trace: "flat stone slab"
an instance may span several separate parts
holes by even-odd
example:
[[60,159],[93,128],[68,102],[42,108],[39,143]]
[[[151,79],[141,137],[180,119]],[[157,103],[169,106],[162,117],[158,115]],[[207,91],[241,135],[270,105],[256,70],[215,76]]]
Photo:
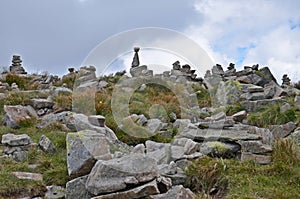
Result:
[[89,192],[95,195],[98,195],[107,193],[111,193],[123,190],[130,187],[136,186],[141,183],[149,182],[158,176],[158,170],[156,160],[143,155],[131,154],[121,158],[113,159],[107,161],[103,161],[99,160],[95,165],[90,173],[86,183],[86,187]]
[[193,128],[195,129],[188,129],[181,133],[182,136],[188,138],[198,141],[217,141],[215,140],[224,141],[229,141],[248,140],[260,140],[261,138],[260,136],[253,134],[248,133],[248,131],[242,130],[237,130],[217,129],[197,129]]
[[21,172],[12,172],[11,174],[14,176],[19,179],[26,180],[41,181],[43,181],[43,175],[38,173]]
[[29,145],[31,143],[31,139],[27,134],[23,134],[19,135],[12,134],[8,133],[10,134],[4,134],[2,137],[2,141],[1,141],[3,145],[16,146],[22,146]]
[[159,190],[157,185],[156,180],[154,180],[150,182],[141,186],[122,192],[118,192],[110,194],[94,197],[91,199],[129,199],[142,198],[150,195],[159,194]]

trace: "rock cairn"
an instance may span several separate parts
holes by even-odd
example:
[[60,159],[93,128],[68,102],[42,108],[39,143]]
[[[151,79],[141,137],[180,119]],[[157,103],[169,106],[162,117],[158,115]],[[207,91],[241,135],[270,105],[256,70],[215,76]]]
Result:
[[13,55],[12,61],[12,65],[10,67],[10,71],[11,73],[20,74],[27,74],[27,73],[23,67],[22,66],[22,60],[20,56],[18,55]]
[[288,76],[287,74],[284,74],[282,78],[282,86],[290,86],[291,84],[291,80]]

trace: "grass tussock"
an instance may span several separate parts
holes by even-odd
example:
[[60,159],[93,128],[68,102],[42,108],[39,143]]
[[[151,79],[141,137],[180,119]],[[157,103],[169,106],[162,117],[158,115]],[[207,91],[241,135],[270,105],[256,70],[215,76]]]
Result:
[[[293,140],[288,139],[275,142],[273,147],[272,162],[268,165],[258,165],[251,161],[243,162],[233,159],[226,160],[209,158],[201,159],[196,160],[188,169],[187,172],[188,177],[187,186],[197,193],[199,198],[219,198],[219,196],[208,193],[212,187],[220,187],[220,185],[224,185],[226,195],[223,195],[222,198],[250,199],[263,198],[300,198],[300,160],[296,153],[299,153],[299,149]],[[227,188],[224,179],[228,180]],[[224,191],[220,191],[220,193],[224,193]]]
[[295,121],[297,120],[296,113],[294,109],[290,109],[282,113],[281,111],[280,113],[280,106],[274,106],[267,108],[258,112],[250,114],[250,115],[248,118],[248,122],[251,126],[252,125],[260,127],[267,127],[270,125],[279,125],[284,124],[291,121]]

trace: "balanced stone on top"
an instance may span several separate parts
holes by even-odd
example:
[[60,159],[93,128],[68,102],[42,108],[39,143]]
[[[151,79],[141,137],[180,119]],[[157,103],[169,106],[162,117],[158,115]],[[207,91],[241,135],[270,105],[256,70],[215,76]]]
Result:
[[138,53],[140,49],[139,47],[134,47],[134,52],[135,52],[132,63],[132,67],[136,67],[140,65]]

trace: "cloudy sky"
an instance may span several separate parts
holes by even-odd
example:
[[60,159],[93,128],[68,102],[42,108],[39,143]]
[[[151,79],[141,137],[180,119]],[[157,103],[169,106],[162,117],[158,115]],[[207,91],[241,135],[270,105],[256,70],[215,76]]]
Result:
[[[20,54],[23,59],[23,63],[26,69],[31,72],[39,72],[48,71],[52,73],[61,75],[67,73],[67,68],[72,66],[78,69],[91,50],[108,38],[121,32],[137,28],[150,27],[166,28],[180,32],[198,43],[209,55],[215,63],[220,63],[226,68],[229,62],[234,62],[239,69],[246,65],[250,65],[258,63],[262,66],[269,66],[281,84],[282,73],[288,73],[293,82],[300,81],[300,1],[296,0],[174,0],[132,0],[128,1],[120,0],[15,0],[0,0],[0,66],[9,66],[12,54]],[[164,61],[161,55],[155,57],[157,64]],[[151,60],[151,56],[145,56],[144,60],[146,64]],[[126,57],[123,62],[117,64],[127,64]]]

